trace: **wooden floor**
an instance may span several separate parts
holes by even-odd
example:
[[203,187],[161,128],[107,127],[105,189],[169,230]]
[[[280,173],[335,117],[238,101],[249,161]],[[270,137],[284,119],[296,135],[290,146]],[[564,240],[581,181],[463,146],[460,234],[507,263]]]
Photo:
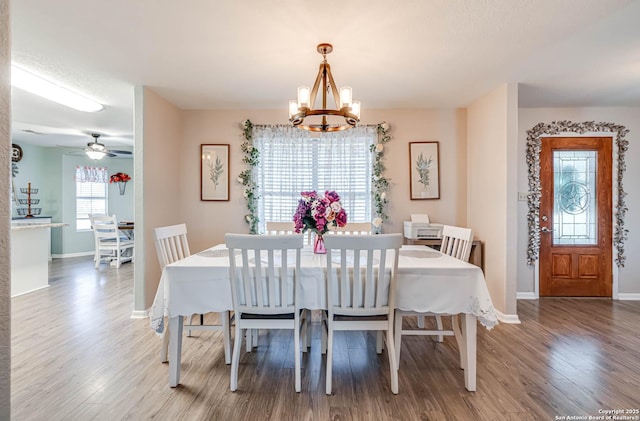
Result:
[[390,393],[387,356],[376,354],[373,334],[347,333],[336,336],[333,387],[333,396],[324,395],[324,357],[320,354],[319,326],[315,326],[311,352],[303,357],[302,393],[294,393],[292,336],[281,332],[261,333],[257,351],[241,354],[238,392],[229,392],[229,366],[225,365],[220,332],[198,332],[183,341],[181,385],[174,389],[168,388],[168,366],[159,362],[159,338],[150,330],[148,320],[132,319],[133,264],[116,269],[104,265],[94,270],[91,258],[57,259],[51,264],[51,287],[12,299],[12,420],[261,420],[553,420],[563,416],[599,416],[602,410],[636,410],[640,408],[640,303],[593,299],[550,299],[518,302],[521,325],[500,325],[491,331],[478,327],[478,375],[476,392],[466,392],[453,337],[438,345],[432,337],[404,337],[399,375],[399,396]]

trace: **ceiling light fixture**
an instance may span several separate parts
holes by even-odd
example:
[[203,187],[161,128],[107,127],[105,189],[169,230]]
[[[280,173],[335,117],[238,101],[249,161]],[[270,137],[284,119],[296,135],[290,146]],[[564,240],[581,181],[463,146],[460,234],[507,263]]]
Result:
[[90,158],[94,160],[100,160],[106,156],[108,152],[104,144],[98,142],[100,135],[95,133],[90,134],[94,139],[94,141],[87,144],[87,148],[85,150],[86,155]]
[[[298,100],[289,100],[289,120],[293,126],[306,130],[318,132],[328,132],[344,130],[355,126],[360,120],[360,101],[352,101],[352,88],[347,86],[337,89],[328,63],[325,56],[331,53],[333,48],[331,44],[324,43],[317,45],[317,51],[324,57],[320,65],[318,74],[312,89],[306,86],[298,86]],[[303,124],[306,117],[317,116],[322,116],[320,124]],[[322,90],[322,109],[313,109],[317,98],[318,90]],[[327,109],[327,97],[330,92],[335,102],[336,109]],[[338,124],[330,123],[327,117],[343,117],[346,123]]]
[[11,84],[15,87],[77,110],[87,112],[96,112],[104,109],[103,105],[84,96],[27,71],[13,64],[11,76]]

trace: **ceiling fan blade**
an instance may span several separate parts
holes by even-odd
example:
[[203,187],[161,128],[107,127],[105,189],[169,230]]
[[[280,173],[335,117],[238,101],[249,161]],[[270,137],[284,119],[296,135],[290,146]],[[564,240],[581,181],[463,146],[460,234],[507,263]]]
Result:
[[131,151],[123,150],[119,150],[109,149],[109,152],[124,155],[129,155],[133,153]]

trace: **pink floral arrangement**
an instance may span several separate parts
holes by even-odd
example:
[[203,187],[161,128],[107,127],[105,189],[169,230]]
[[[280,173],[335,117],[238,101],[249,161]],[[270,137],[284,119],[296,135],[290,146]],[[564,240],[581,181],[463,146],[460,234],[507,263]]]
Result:
[[301,192],[301,198],[294,216],[295,230],[296,233],[305,232],[309,230],[321,235],[329,231],[330,227],[344,227],[347,222],[347,215],[341,204],[339,195],[334,191],[325,191],[324,197],[318,195],[316,191]]

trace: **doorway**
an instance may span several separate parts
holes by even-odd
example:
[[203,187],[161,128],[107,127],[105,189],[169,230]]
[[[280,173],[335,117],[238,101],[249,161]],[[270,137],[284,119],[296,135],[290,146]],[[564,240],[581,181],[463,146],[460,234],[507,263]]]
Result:
[[539,289],[541,296],[612,297],[612,137],[541,137],[540,171],[541,192],[539,221],[540,231]]

